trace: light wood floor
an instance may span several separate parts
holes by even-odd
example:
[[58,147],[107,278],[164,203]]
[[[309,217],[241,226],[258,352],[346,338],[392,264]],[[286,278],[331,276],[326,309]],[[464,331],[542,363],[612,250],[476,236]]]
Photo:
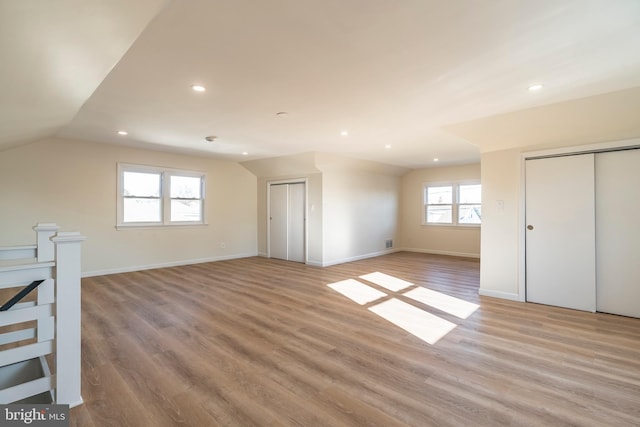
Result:
[[[83,396],[86,404],[71,410],[71,425],[88,426],[400,426],[636,426],[640,424],[640,319],[635,319],[478,297],[479,265],[478,260],[410,253],[394,254],[327,268],[319,268],[276,260],[252,258],[83,279]],[[415,302],[416,306],[457,324],[457,328],[431,346],[331,289],[325,285],[377,271],[481,305],[475,313],[463,320]],[[379,287],[398,299],[410,300]]]

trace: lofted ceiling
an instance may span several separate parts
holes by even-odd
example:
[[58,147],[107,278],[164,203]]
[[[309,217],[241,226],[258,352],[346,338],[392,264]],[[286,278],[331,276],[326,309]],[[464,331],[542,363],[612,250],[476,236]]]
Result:
[[[636,0],[321,0],[135,0],[0,0],[0,47],[4,64],[0,70],[0,149],[47,137],[70,138],[246,161],[318,151],[412,168],[436,165],[478,162],[481,152],[527,145],[581,143],[640,135],[640,1]],[[532,93],[526,88],[535,83],[543,83],[543,89]],[[191,91],[191,84],[205,85],[206,92]],[[212,143],[204,140],[209,134],[218,137]]]

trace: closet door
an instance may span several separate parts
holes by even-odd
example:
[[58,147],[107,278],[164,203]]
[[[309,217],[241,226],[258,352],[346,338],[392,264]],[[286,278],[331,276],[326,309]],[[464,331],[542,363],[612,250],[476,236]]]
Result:
[[269,185],[270,194],[269,201],[270,205],[269,220],[269,256],[275,258],[287,260],[288,232],[288,187],[285,183],[280,185]]
[[597,251],[597,310],[610,313],[636,317],[640,317],[640,199],[638,195],[640,190],[640,149],[596,154],[596,229]]
[[527,301],[588,311],[595,311],[596,307],[594,189],[594,154],[527,160],[525,165],[526,181],[526,297]]
[[305,262],[305,232],[305,183],[296,183],[294,184],[289,184],[289,201],[288,212],[289,216],[288,233],[288,260],[300,262]]
[[305,262],[305,200],[306,196],[305,183],[269,184],[269,257],[299,262]]

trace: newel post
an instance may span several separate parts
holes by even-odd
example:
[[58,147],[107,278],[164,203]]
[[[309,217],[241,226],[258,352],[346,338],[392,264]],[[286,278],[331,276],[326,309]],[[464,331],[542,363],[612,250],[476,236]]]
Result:
[[59,232],[50,239],[55,245],[56,266],[55,271],[56,308],[56,404],[67,404],[73,407],[83,403],[81,395],[81,244],[87,238],[76,232]]
[[55,223],[39,223],[32,228],[36,232],[37,238],[36,243],[37,241],[36,257],[38,262],[46,262],[54,260],[55,253],[54,244],[51,240],[51,237],[60,229]]

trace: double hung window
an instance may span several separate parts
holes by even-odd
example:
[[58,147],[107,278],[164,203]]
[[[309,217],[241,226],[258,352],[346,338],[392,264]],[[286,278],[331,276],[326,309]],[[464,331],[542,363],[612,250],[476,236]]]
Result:
[[199,224],[204,224],[204,194],[205,174],[198,172],[146,166],[123,164],[118,164],[118,226],[161,226]]
[[472,183],[454,183],[432,184],[429,183],[424,185],[424,216],[423,223],[429,225],[446,225],[477,226],[481,224],[481,185],[476,182]]

